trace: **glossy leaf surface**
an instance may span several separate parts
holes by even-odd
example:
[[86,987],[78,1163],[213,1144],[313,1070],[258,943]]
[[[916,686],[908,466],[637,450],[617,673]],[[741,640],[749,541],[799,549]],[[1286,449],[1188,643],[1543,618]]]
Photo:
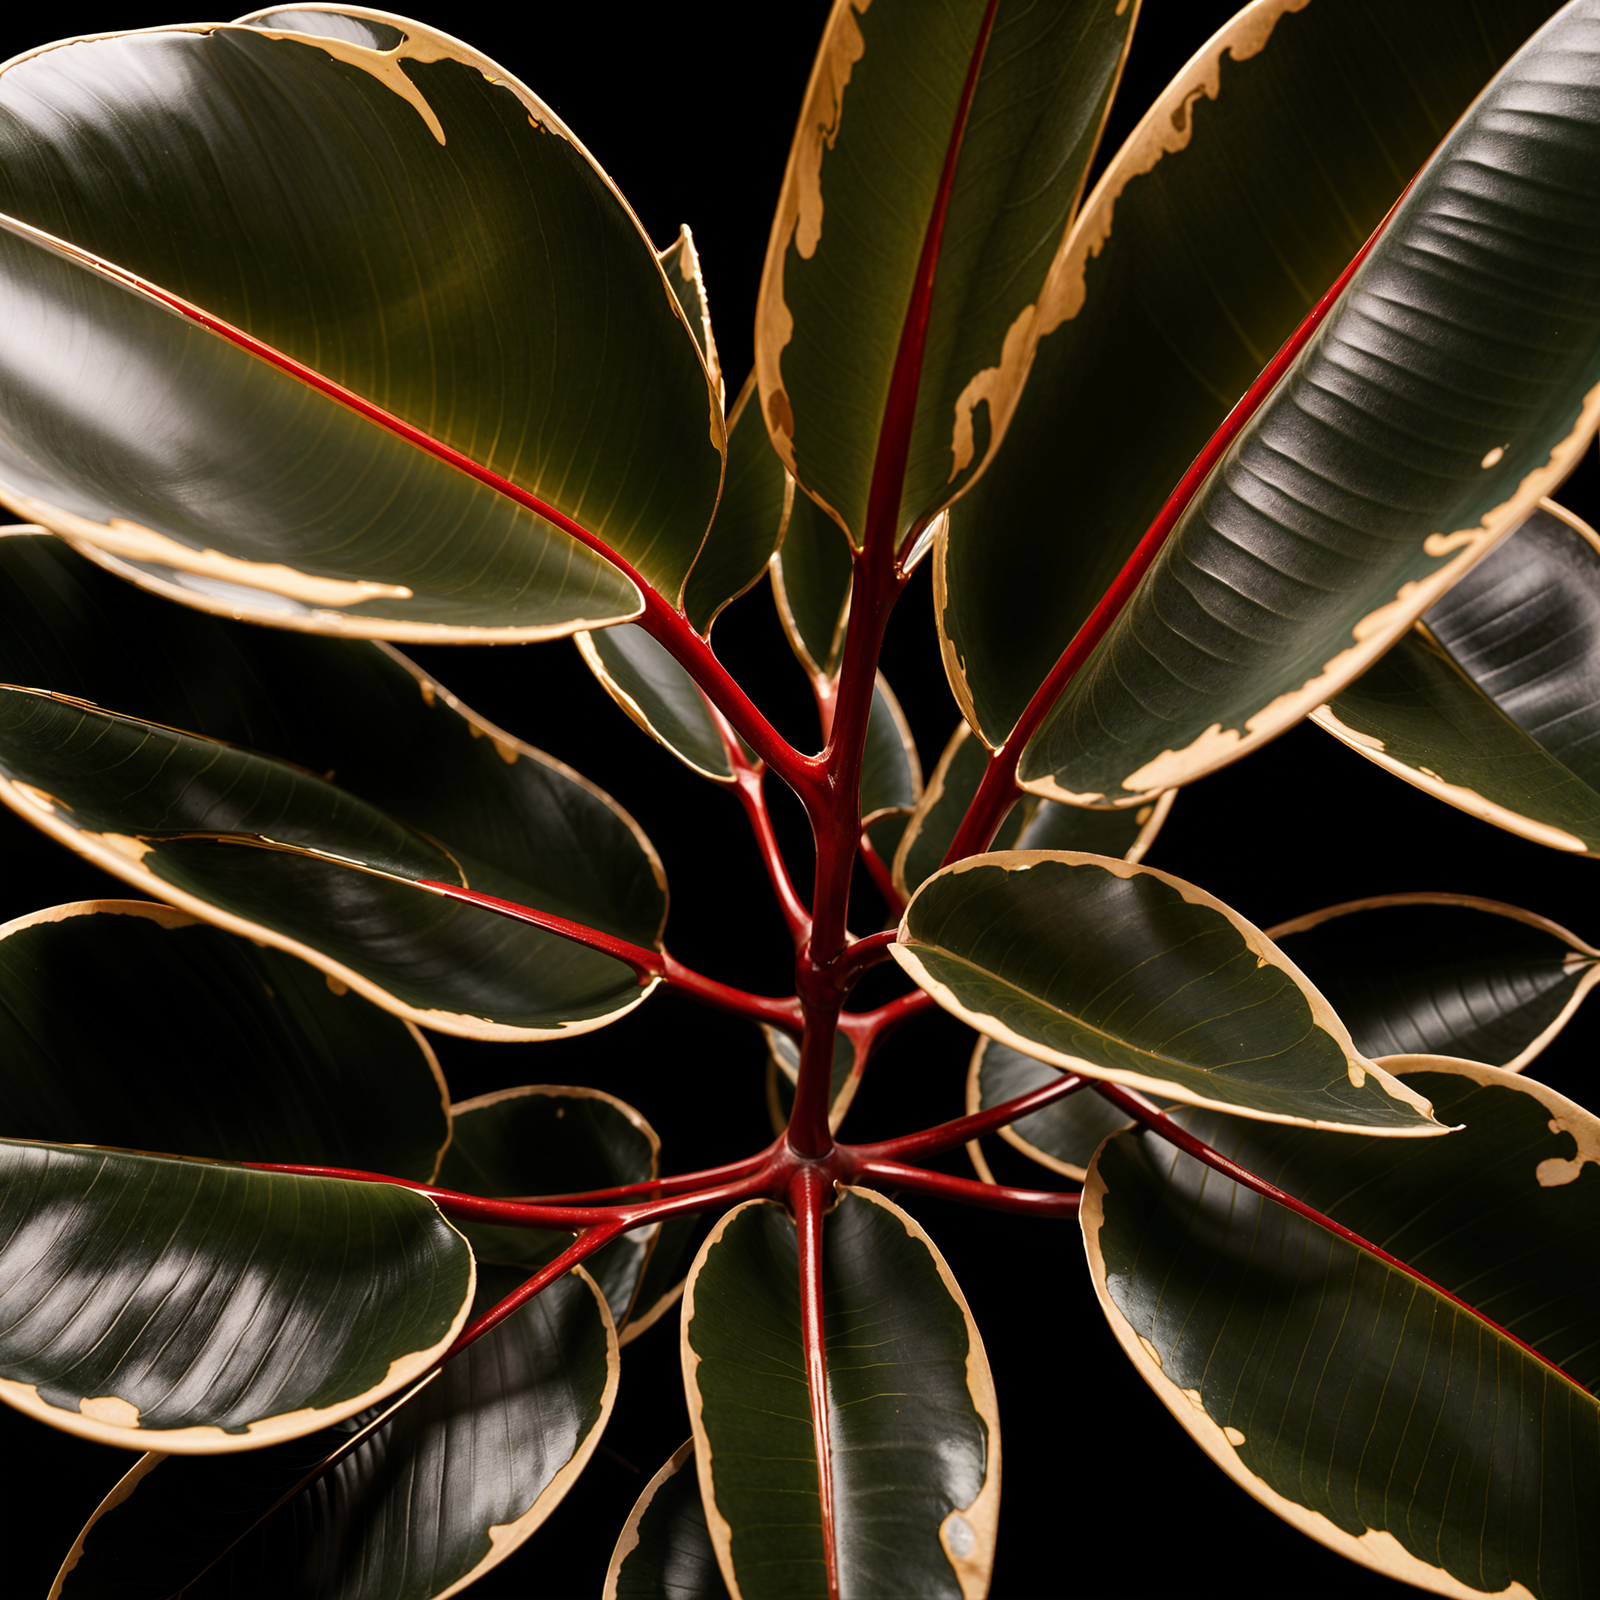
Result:
[[[666,900],[658,860],[630,817],[572,771],[478,717],[403,659],[381,646],[246,628],[170,607],[109,578],[42,535],[0,538],[0,679],[43,686],[160,724],[147,747],[135,726],[85,708],[7,691],[34,740],[4,746],[7,776],[77,805],[53,785],[69,776],[53,734],[75,724],[84,738],[78,777],[95,790],[74,813],[48,809],[33,791],[3,788],[21,814],[150,894],[189,897],[188,909],[297,950],[375,1000],[433,1027],[491,1037],[540,1036],[562,1022],[613,1016],[642,996],[630,971],[546,933],[338,868],[213,845],[169,845],[160,875],[153,857],[90,837],[92,809],[112,838],[131,838],[146,821],[163,834],[236,826],[247,811],[262,821],[264,801],[249,785],[269,781],[285,796],[317,796],[298,822],[304,843],[328,843],[332,817],[355,818],[417,865],[449,866],[419,834],[449,841],[449,858],[467,869],[473,887],[653,946],[659,938]],[[93,727],[109,728],[151,757],[168,748],[251,777],[229,798],[214,788],[182,787],[173,771],[156,780],[181,791],[175,812],[152,812],[153,790],[129,767],[108,773]],[[261,831],[283,838],[295,819],[286,812]],[[184,740],[177,727],[252,749]],[[51,766],[28,779],[17,764],[35,760]],[[283,891],[286,881],[299,882],[304,902]]]
[[412,1026],[329,984],[323,973],[291,956],[221,932],[162,905],[112,901],[59,906],[0,927],[0,1132],[7,1137],[174,1152],[217,1160],[287,1162],[380,1172],[430,1182],[450,1133],[443,1081],[431,1049]]
[[1066,1068],[1190,1103],[1216,1105],[1265,1119],[1372,1132],[1424,1134],[1442,1131],[1417,1096],[1359,1054],[1328,1003],[1261,932],[1202,890],[1160,872],[1100,857],[1052,852],[1010,852],[973,858],[945,869],[923,885],[902,918],[894,958],[937,1003],[993,1038]]
[[724,424],[702,357],[650,246],[621,198],[559,118],[502,68],[422,24],[307,7],[257,15],[251,26],[187,28],[106,38],[18,58],[0,80],[0,210],[47,238],[6,231],[0,257],[7,297],[28,338],[11,338],[0,484],[15,507],[123,563],[125,571],[173,598],[302,628],[418,638],[465,628],[531,638],[637,613],[634,586],[540,517],[305,383],[83,263],[84,251],[235,328],[589,529],[675,602],[710,522],[722,471]]
[[466,1243],[425,1198],[394,1186],[292,1176],[128,1152],[0,1140],[0,1399],[58,1427],[126,1447],[200,1453],[248,1449],[299,1436],[363,1410],[424,1371],[458,1333],[471,1302],[474,1266]]
[[693,1440],[681,1447],[653,1477],[630,1514],[612,1556],[602,1600],[727,1600],[728,1590],[720,1572],[708,1530],[694,1462]]
[[1600,952],[1548,920],[1506,905],[1459,896],[1397,895],[1331,907],[1274,928],[1269,935],[1313,980],[1351,1031],[1358,1048],[1368,1055],[1432,1054],[1462,1057],[1515,1071],[1525,1067],[1561,1029],[1600,978]]
[[1018,781],[1044,795],[1126,805],[1224,764],[1303,717],[1362,670],[1575,466],[1600,417],[1600,98],[1592,67],[1600,12],[1580,0],[1543,28],[1497,76],[1424,169],[1332,310],[1190,502],[1139,588],[1023,750]]
[[948,546],[935,554],[937,609],[952,685],[975,727],[998,746],[1192,462],[1240,396],[1380,222],[1406,183],[1497,69],[1557,7],[1553,0],[1420,0],[1400,8],[1375,0],[1336,5],[1269,2],[1248,7],[1197,54],[1146,114],[1086,202],[1052,284],[1046,326],[1003,453],[952,512]]
[[[1112,0],[1060,9],[968,0],[933,12],[911,0],[840,0],[830,16],[802,109],[768,249],[757,322],[757,366],[763,409],[775,443],[801,485],[861,543],[880,440],[891,406],[911,407],[907,468],[888,538],[933,515],[982,470],[1008,419],[1031,352],[1037,302],[1081,188],[1120,69],[1135,9]],[[908,374],[914,392],[892,401],[891,386],[911,306],[929,291],[920,282],[935,266],[919,362]],[[972,72],[970,110],[958,125]]]
[[[823,1225],[824,1314],[839,1595],[855,1600],[892,1593],[961,1597],[985,1592],[992,1555],[998,1496],[998,1421],[988,1366],[965,1303],[928,1238],[904,1212],[876,1194],[847,1188]],[[812,1415],[800,1334],[795,1225],[783,1208],[752,1201],[727,1214],[701,1252],[684,1297],[684,1363],[698,1468],[713,1543],[729,1586],[748,1600],[771,1595],[816,1597],[828,1594]]]
[[794,486],[768,439],[761,416],[753,373],[738,395],[728,417],[727,469],[714,521],[685,587],[684,612],[701,634],[708,634],[722,608],[758,581],[785,533]]
[[1592,528],[1548,500],[1428,612],[1388,655],[1315,715],[1318,722],[1344,743],[1429,793],[1514,833],[1552,847],[1591,854],[1600,852],[1600,766],[1594,751],[1600,727],[1600,677],[1592,657],[1600,631],[1600,543]]
[[[632,1107],[598,1090],[532,1086],[488,1093],[452,1107],[453,1138],[440,1169],[439,1186],[488,1198],[526,1198],[565,1195],[647,1181],[658,1175],[659,1142],[649,1124]],[[601,1289],[618,1329],[624,1325],[657,1234],[655,1224],[621,1236],[586,1259],[585,1268]],[[571,1233],[462,1222],[459,1226],[479,1260],[515,1264],[530,1268],[553,1258],[572,1243]]]
[[1183,1116],[1192,1133],[1430,1278],[1445,1294],[1208,1169],[1151,1135],[1119,1134],[1095,1157],[1081,1217],[1101,1303],[1125,1352],[1190,1434],[1236,1482],[1296,1527],[1355,1560],[1426,1589],[1454,1595],[1532,1593],[1546,1600],[1589,1593],[1600,1559],[1590,1506],[1600,1482],[1600,1406],[1587,1390],[1600,1382],[1591,1332],[1599,1309],[1594,1274],[1570,1268],[1589,1253],[1600,1217],[1600,1184],[1592,1168],[1600,1121],[1542,1086],[1486,1067],[1443,1062],[1407,1076],[1461,1132],[1397,1145],[1328,1138],[1194,1111]]
[[[336,1592],[344,1600],[435,1600],[474,1580],[513,1552],[550,1513],[587,1462],[612,1411],[618,1369],[615,1336],[595,1288],[580,1273],[564,1276],[445,1366],[442,1374],[346,1456],[275,1512],[269,1508],[364,1424],[364,1417],[269,1450],[219,1461],[146,1458],[122,1481],[128,1497],[96,1513],[57,1592],[71,1600],[169,1594],[249,1600],[303,1600]],[[491,1267],[482,1276],[475,1311],[485,1311],[520,1281],[517,1274]]]

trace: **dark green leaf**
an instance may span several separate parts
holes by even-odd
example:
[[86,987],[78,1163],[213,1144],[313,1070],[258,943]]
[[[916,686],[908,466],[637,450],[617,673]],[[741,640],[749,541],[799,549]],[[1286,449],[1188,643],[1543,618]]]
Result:
[[1002,451],[979,484],[953,508],[948,546],[936,556],[937,610],[951,682],[972,724],[997,747],[1225,415],[1352,257],[1485,82],[1557,5],[1555,0],[1352,0],[1337,5],[1271,2],[1247,7],[1186,66],[1137,127],[1085,204],[1053,283],[1032,370]]
[[[998,1505],[998,1419],[988,1367],[970,1314],[942,1260],[912,1218],[875,1193],[847,1188],[823,1227],[824,1324],[839,1589],[842,1595],[980,1596],[987,1588]],[[683,1330],[685,1371],[702,1490],[715,1514],[707,1517],[723,1575],[744,1598],[827,1595],[814,1432],[800,1333],[795,1225],[783,1207],[752,1201],[727,1214],[701,1252],[685,1295]]]
[[692,624],[707,636],[720,610],[757,582],[785,533],[794,486],[767,437],[752,374],[741,390],[729,415],[727,472],[712,528],[685,587],[684,611]]
[[1517,1071],[1526,1066],[1558,1033],[1600,977],[1600,953],[1547,919],[1506,905],[1457,895],[1393,895],[1331,907],[1274,928],[1268,933],[1328,998],[1363,1053],[1372,1056],[1432,1054],[1466,1058]]
[[1589,647],[1600,629],[1600,550],[1593,529],[1547,500],[1514,534],[1475,567],[1381,660],[1314,715],[1318,722],[1349,746],[1429,793],[1508,830],[1555,848],[1600,854],[1600,768],[1593,752],[1600,726],[1600,687]]
[[721,1574],[706,1523],[694,1458],[693,1440],[681,1447],[652,1479],[631,1512],[612,1555],[602,1600],[727,1600],[729,1592]]
[[986,5],[975,0],[931,10],[916,0],[878,0],[874,6],[839,5],[832,10],[801,116],[770,240],[757,321],[757,368],[764,410],[777,445],[800,484],[861,542],[891,380],[974,53],[982,50],[971,106],[962,130],[936,260],[905,473],[892,538],[932,517],[981,472],[1004,429],[1025,375],[1053,255],[1078,201],[1137,9],[1110,1],[1062,8],[1000,3],[985,49],[978,44]]
[[803,494],[794,493],[781,544],[772,558],[771,571],[775,598],[782,626],[794,653],[814,685],[832,685],[839,670],[852,583],[851,548],[838,527]]
[[881,672],[876,677],[863,758],[859,812],[866,823],[888,812],[909,812],[921,799],[923,788],[921,767],[912,730],[898,701]]
[[[964,722],[960,723],[945,747],[917,807],[900,839],[893,865],[895,885],[906,898],[939,868],[982,778],[989,753]],[[1021,807],[1012,807],[999,828],[992,849],[1013,849],[1026,815]]]
[[[0,797],[32,822],[108,870],[209,920],[305,957],[374,1000],[430,1027],[514,1037],[611,1020],[645,997],[631,968],[591,950],[416,888],[418,880],[465,884],[468,874],[452,855],[371,805],[288,763],[36,691],[0,687]],[[505,877],[474,869],[470,886],[494,893]],[[233,842],[258,837],[314,856]]]
[[[1090,1090],[1083,1090],[1000,1130],[1000,1137],[1041,1165],[1081,1182],[1095,1149],[1111,1133],[1127,1125],[1128,1115]],[[966,1108],[969,1114],[1000,1104],[1059,1079],[1061,1070],[992,1039],[981,1039],[974,1051],[969,1068]],[[994,1181],[976,1141],[967,1149],[984,1181]]]
[[1100,857],[1052,852],[1010,852],[976,857],[944,869],[922,885],[907,910],[891,953],[912,978],[942,1006],[991,1037],[1065,1068],[1172,1098],[1278,1121],[1391,1134],[1442,1133],[1423,1100],[1359,1054],[1332,1008],[1261,932],[1204,891],[1161,872]]
[[0,1140],[0,1399],[60,1428],[123,1446],[195,1453],[248,1449],[311,1432],[363,1410],[426,1370],[460,1331],[472,1299],[473,1263],[465,1242],[427,1199],[392,1185],[303,1177],[116,1151]]
[[[163,905],[109,901],[56,907],[12,922],[0,931],[0,1128],[7,1137],[167,1151],[228,1161],[287,1162],[380,1172],[430,1182],[450,1133],[444,1083],[431,1049],[414,1027],[381,1011],[291,956],[221,932]],[[141,1072],[129,1071],[130,1053],[142,1062]]]
[[[632,1107],[597,1089],[530,1086],[486,1094],[453,1106],[453,1139],[440,1167],[439,1186],[488,1198],[552,1197],[644,1182],[658,1175],[659,1143],[652,1128]],[[590,1256],[584,1265],[600,1287],[618,1329],[624,1326],[660,1226],[654,1224],[626,1233]],[[571,1233],[466,1222],[459,1225],[478,1259],[533,1267],[552,1259],[572,1243]]]
[[669,1218],[660,1224],[655,1243],[649,1254],[635,1299],[636,1310],[622,1331],[621,1342],[625,1345],[653,1326],[677,1306],[683,1291],[686,1276],[714,1220],[705,1214],[696,1213]]
[[1600,1307],[1595,1274],[1573,1266],[1589,1257],[1600,1221],[1600,1121],[1546,1088],[1492,1068],[1436,1059],[1408,1077],[1460,1131],[1434,1141],[1341,1140],[1196,1111],[1183,1115],[1189,1129],[1221,1152],[1398,1258],[1445,1293],[1224,1178],[1152,1135],[1118,1134],[1095,1157],[1081,1215],[1095,1282],[1113,1331],[1143,1377],[1207,1453],[1244,1489],[1306,1533],[1361,1563],[1432,1591],[1456,1595],[1528,1593],[1547,1600],[1592,1594],[1600,1564],[1593,1505],[1600,1488],[1600,1406],[1588,1391],[1600,1383],[1594,1328]]
[[346,406],[48,243],[59,239],[239,329],[586,526],[675,602],[705,534],[721,480],[724,433],[719,400],[654,252],[620,195],[556,116],[504,69],[422,24],[285,9],[239,27],[208,25],[110,37],[18,58],[0,80],[0,210],[47,237],[8,231],[0,243],[0,291],[27,338],[11,340],[0,483],[9,502],[174,599],[293,627],[405,637],[537,637],[638,614],[633,584],[543,520]]
[[[203,1462],[145,1456],[85,1528],[59,1593],[72,1600],[153,1600],[180,1592],[196,1600],[304,1600],[336,1593],[344,1600],[435,1600],[475,1580],[522,1544],[562,1498],[594,1450],[612,1409],[619,1367],[613,1330],[593,1284],[576,1272],[560,1279],[445,1366],[441,1375],[333,1467],[268,1516],[269,1509],[360,1428],[363,1418],[257,1453]],[[486,1310],[518,1284],[519,1275],[493,1268],[485,1270],[474,1310]]]
[[1226,763],[1305,716],[1368,666],[1573,468],[1600,418],[1600,88],[1593,76],[1592,14],[1580,3],[1547,24],[1494,79],[1424,169],[1347,288],[1184,512],[1144,581],[1023,750],[1018,781],[1045,796],[1126,805]]
[[[45,536],[12,535],[0,543],[0,679],[43,685],[81,700],[113,704],[154,725],[146,755],[170,748],[316,802],[297,820],[303,843],[327,842],[330,817],[351,817],[415,864],[448,865],[423,838],[444,841],[475,887],[652,946],[659,938],[666,898],[659,862],[632,820],[571,770],[486,722],[385,646],[247,628],[167,606],[99,573]],[[152,812],[154,791],[130,770],[105,772],[106,747],[85,744],[77,779],[95,790],[75,813],[45,809],[34,789],[80,804],[50,784],[72,775],[49,727],[105,728],[131,747],[145,737],[130,721],[12,691],[9,698],[34,738],[2,749],[0,768],[33,789],[5,789],[20,813],[139,887],[168,899],[189,893],[188,910],[302,953],[366,995],[429,1026],[491,1037],[541,1037],[567,1020],[593,1024],[637,1003],[642,994],[629,971],[555,937],[478,911],[426,904],[415,890],[313,862],[209,845],[168,843],[155,857],[89,839],[91,809],[113,837],[131,838],[148,822],[161,834],[234,827],[247,812],[280,839],[294,818],[264,815],[262,796],[181,786],[174,772],[151,781],[179,789],[172,811]],[[279,757],[185,739],[171,730],[184,727]],[[17,763],[48,766],[29,779]]]
[[699,775],[724,783],[732,783],[735,771],[707,700],[693,680],[666,649],[639,628],[625,627],[576,635],[577,645],[587,665],[614,701],[637,724]]

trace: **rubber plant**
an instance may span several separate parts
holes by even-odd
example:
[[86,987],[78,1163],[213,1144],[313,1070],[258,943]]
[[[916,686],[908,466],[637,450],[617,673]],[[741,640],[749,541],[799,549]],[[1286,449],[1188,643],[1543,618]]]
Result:
[[[917,1209],[954,1200],[1036,1235],[1054,1274],[1081,1243],[1114,1343],[1222,1472],[1311,1538],[1384,1574],[1445,1594],[1589,1595],[1600,1581],[1596,1237],[1600,1119],[1523,1072],[1594,983],[1600,953],[1540,915],[1454,892],[1331,904],[1265,933],[1203,887],[1144,863],[1176,791],[1309,717],[1412,783],[1553,851],[1600,849],[1599,538],[1553,500],[1600,420],[1600,0],[1254,0],[1191,60],[1089,184],[1139,0],[837,0],[812,69],[768,241],[749,380],[726,394],[692,235],[658,248],[576,135],[508,70],[423,23],[325,3],[45,46],[0,68],[0,498],[25,522],[0,539],[0,797],[22,817],[149,898],[58,904],[0,929],[0,1398],[44,1424],[143,1452],[66,1553],[52,1595],[445,1596],[501,1563],[547,1517],[597,1448],[635,1334],[677,1326],[690,1433],[617,1530],[606,1595],[981,1596],[995,1555],[1002,1426],[980,1331]],[[789,990],[760,994],[670,953],[664,865],[629,812],[570,768],[473,711],[393,646],[525,644],[569,636],[620,711],[744,814],[794,957]],[[648,1008],[662,1094],[692,1067],[696,1014],[670,997],[736,1018],[767,1063],[716,1090],[770,1106],[774,1135],[688,1172],[607,1086],[517,1085],[452,1103],[427,1035],[558,1042]],[[978,1031],[966,1082],[907,1089],[891,1136],[847,1143],[844,1117],[892,1033],[940,1008]],[[711,646],[718,614],[764,578],[815,703],[815,737],[790,739]],[[881,657],[894,606],[926,570],[955,729],[927,782]],[[129,1070],[128,1017],[159,1017],[160,1068]],[[815,859],[779,844],[778,794],[802,809]],[[1121,1363],[1104,1336],[1074,1353],[1078,1383]],[[768,936],[743,902],[722,909],[731,938]],[[720,874],[702,862],[679,893],[714,898]]]

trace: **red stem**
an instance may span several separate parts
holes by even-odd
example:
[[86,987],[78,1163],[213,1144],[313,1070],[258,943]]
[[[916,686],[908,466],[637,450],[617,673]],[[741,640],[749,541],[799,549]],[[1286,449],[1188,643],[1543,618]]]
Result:
[[626,1230],[621,1223],[596,1225],[583,1229],[569,1248],[537,1271],[517,1289],[468,1324],[442,1359],[448,1360],[482,1337],[558,1278]]
[[961,148],[999,0],[989,0],[980,23],[953,122],[915,274],[888,387],[869,491],[863,545],[870,549],[876,539],[898,547],[900,507],[918,396],[936,273]]
[[1382,1261],[1456,1305],[1579,1388],[1584,1387],[1538,1351],[1490,1319],[1477,1309],[1395,1256],[1211,1148],[1138,1094],[1103,1080],[1095,1083],[1096,1092],[1155,1134],[1233,1182],[1293,1212],[1360,1251]]
[[1089,617],[1084,621],[1030,701],[1000,749],[993,754],[944,861],[948,864],[986,850],[1017,793],[1016,773],[1023,750],[1057,700],[1122,612],[1206,478],[1303,350],[1380,237],[1403,198],[1403,193],[1363,246],[1241,398],[1194,461]]
[[399,879],[429,892],[534,926],[568,940],[595,950],[631,967],[641,983],[665,978],[665,952],[639,946],[601,931],[556,915],[457,885],[427,879]]
[[609,956],[632,967],[642,984],[651,980],[663,981],[674,991],[707,1006],[796,1033],[801,1029],[801,1015],[797,999],[756,995],[705,976],[683,965],[666,950],[657,951],[636,945],[603,932],[542,911],[462,887],[432,880],[400,879],[430,892],[538,927]]
[[859,854],[862,862],[891,915],[898,917],[903,912],[907,902],[894,884],[891,866],[877,851],[864,828],[859,841]]
[[850,611],[832,725],[822,760],[822,783],[806,804],[817,847],[811,937],[797,959],[797,988],[808,1014],[788,1137],[801,1155],[820,1157],[833,1147],[828,1118],[833,1036],[842,1002],[859,971],[837,962],[846,949],[850,880],[861,832],[859,799],[864,747],[887,619],[907,580],[897,567],[900,509],[939,255],[961,146],[998,2],[989,0],[980,24],[952,126],[899,337],[879,431],[860,550],[855,552]]
[[995,1131],[1091,1086],[1095,1081],[1076,1074],[1062,1074],[1059,1079],[1002,1103],[916,1133],[853,1148],[856,1159],[869,1162],[893,1162],[913,1158],[926,1159]]
[[769,1146],[767,1150],[738,1161],[699,1171],[602,1189],[564,1194],[521,1197],[511,1197],[527,1204],[592,1205],[629,1199],[653,1199],[692,1193],[747,1178],[761,1170],[768,1162],[775,1147]]
[[[601,1206],[488,1199],[384,1174],[354,1169],[286,1163],[241,1162],[236,1164],[247,1169],[340,1180],[387,1184],[414,1192],[431,1200],[446,1217],[467,1221],[561,1231],[578,1231],[615,1222],[620,1232],[652,1222],[754,1197],[770,1197],[774,1187],[772,1157],[770,1151],[748,1163],[732,1164],[745,1170],[742,1176],[699,1189],[681,1189],[678,1193],[658,1199],[643,1199],[632,1205]],[[672,1185],[674,1180],[653,1180],[643,1188]]]
[[759,996],[710,978],[683,966],[668,952],[663,951],[663,975],[671,990],[710,1008],[776,1027],[797,1037],[803,1029],[803,1015],[798,998]]
[[985,1183],[885,1160],[863,1160],[855,1166],[856,1181],[865,1178],[896,1189],[937,1198],[957,1201],[1014,1214],[1053,1219],[1072,1218],[1078,1214],[1081,1198],[1079,1193],[1027,1190]]
[[788,1200],[797,1223],[799,1300],[802,1345],[811,1408],[821,1507],[821,1526],[829,1598],[840,1600],[823,1309],[823,1213],[833,1187],[815,1167],[805,1166],[796,1170],[790,1184]]
[[897,998],[869,1011],[847,1014],[841,1018],[841,1025],[847,1031],[866,1035],[870,1043],[875,1045],[890,1032],[917,1016],[937,1011],[937,1004],[930,995],[919,989]]
[[764,796],[763,772],[740,762],[735,762],[735,793],[746,815],[786,926],[797,950],[810,935],[812,923],[810,912],[796,892],[777,842]]
[[811,913],[797,894],[774,833],[764,791],[765,764],[758,759],[753,765],[747,758],[744,747],[728,719],[701,691],[709,714],[717,730],[732,771],[735,794],[746,816],[794,947],[797,951],[811,931]]
[[847,992],[866,971],[890,959],[890,948],[896,940],[896,931],[891,929],[865,936],[850,943],[833,964],[834,981]]

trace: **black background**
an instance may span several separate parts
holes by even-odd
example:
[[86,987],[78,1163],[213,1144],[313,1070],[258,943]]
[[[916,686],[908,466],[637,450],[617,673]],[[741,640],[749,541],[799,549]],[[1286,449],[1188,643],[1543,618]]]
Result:
[[[1076,1229],[921,1203],[911,1207],[941,1247],[967,1294],[993,1363],[1004,1427],[1004,1494],[994,1596],[1148,1595],[1218,1583],[1238,1594],[1391,1595],[1401,1586],[1345,1562],[1286,1527],[1219,1475],[1125,1363],[1096,1306]],[[544,96],[611,173],[659,245],[688,220],[700,247],[730,396],[749,370],[755,297],[771,208],[826,4],[747,5],[714,0],[697,7],[524,5],[479,22],[468,8],[417,4],[420,19],[466,38]],[[1306,725],[1182,794],[1149,862],[1205,886],[1262,927],[1333,902],[1391,891],[1444,890],[1501,899],[1551,917],[1592,942],[1600,932],[1590,901],[1595,867],[1508,836],[1422,796]],[[766,993],[788,990],[786,943],[737,810],[637,734],[596,688],[569,643],[419,652],[435,675],[491,718],[582,770],[632,810],[661,850],[675,897],[668,933],[673,952],[693,966]],[[748,1028],[661,998],[602,1033],[537,1048],[437,1041],[456,1098],[520,1082],[595,1083],[635,1102],[660,1130],[669,1171],[731,1158],[766,1142],[761,1043]],[[639,1489],[687,1434],[672,1319],[625,1350],[618,1411],[589,1470],[535,1538],[471,1592],[487,1596],[598,1596],[614,1537]],[[41,1595],[78,1526],[132,1457],[48,1432],[5,1411],[0,1426],[13,1473],[28,1489],[0,1497],[0,1594]],[[970,1036],[941,1016],[906,1029],[872,1072],[847,1129],[853,1139],[883,1136],[959,1113]],[[760,587],[717,625],[718,650],[787,734],[809,748],[816,743],[809,697]],[[1200,0],[1148,0],[1106,146],[1113,149],[1157,91],[1233,8]],[[931,768],[956,719],[939,666],[924,575],[896,614],[885,663]],[[6,815],[0,817],[0,915],[129,892]],[[0,56],[69,34],[171,21],[170,13],[65,3],[7,14]],[[1533,1072],[1583,1100],[1596,1027],[1581,1015]],[[776,795],[782,836],[798,878],[808,871],[809,843],[796,807]],[[1598,509],[1593,452],[1562,498],[1592,518]],[[130,1019],[130,1067],[159,1046],[159,1018]]]

